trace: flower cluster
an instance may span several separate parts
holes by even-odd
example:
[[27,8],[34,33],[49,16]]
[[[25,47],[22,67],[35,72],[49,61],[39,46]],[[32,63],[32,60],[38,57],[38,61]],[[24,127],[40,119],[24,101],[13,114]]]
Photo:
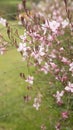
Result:
[[[36,8],[36,12],[33,17],[29,16],[30,20],[26,22],[24,16],[21,20],[22,25],[26,28],[25,29],[24,35],[20,36],[21,40],[21,43],[19,43],[19,46],[17,50],[20,52],[22,52],[22,56],[26,62],[27,59],[27,63],[29,60],[29,67],[30,65],[32,66],[36,69],[34,70],[38,70],[38,73],[43,73],[46,75],[50,74],[53,78],[51,80],[53,85],[56,92],[56,93],[53,94],[53,91],[52,94],[53,96],[56,100],[57,105],[59,105],[59,107],[63,107],[63,103],[65,105],[70,105],[70,103],[68,104],[65,103],[66,97],[67,99],[70,92],[72,94],[70,95],[72,98],[73,89],[73,85],[72,81],[73,71],[72,50],[73,52],[72,39],[72,24],[70,19],[66,15],[63,11],[65,12],[64,3],[61,2],[61,6],[58,4],[60,3],[55,0],[54,2],[56,6],[49,6],[49,12],[46,2],[44,7],[40,9],[40,5],[44,4],[43,3],[38,5],[37,7],[39,11],[38,12]],[[37,109],[35,110],[38,110],[41,104],[41,99],[38,95],[34,100],[33,107]],[[61,117],[63,120],[68,118],[68,112],[67,110],[61,113],[60,119]],[[33,79],[36,77],[30,76],[29,75],[25,81],[32,85],[33,83]],[[57,129],[55,130],[60,130],[61,126],[61,123],[58,122],[55,128]],[[55,85],[56,83],[60,84],[60,88],[58,85],[56,89]],[[27,11],[26,14],[28,17]],[[66,6],[66,10],[67,12],[67,8]],[[51,5],[51,1],[50,4]]]
[[[51,97],[56,99],[56,107],[60,107],[60,116],[58,122],[55,127],[57,129],[55,130],[60,130],[63,122],[62,123],[62,119],[63,121],[69,118],[69,116],[68,114],[70,110],[69,107],[71,107],[71,100],[67,101],[67,99],[72,97],[73,91],[73,85],[72,81],[73,71],[73,56],[72,58],[73,51],[73,47],[72,42],[73,38],[72,37],[73,35],[72,30],[73,24],[71,20],[70,13],[67,7],[67,0],[64,0],[65,3],[61,2],[60,3],[55,0],[54,0],[54,2],[53,6],[51,2],[50,2],[46,4],[46,2],[43,4],[43,2],[39,3],[32,16],[30,16],[30,12],[28,15],[28,11],[26,11],[26,15],[28,18],[28,20],[26,19],[22,16],[19,18],[21,21],[19,21],[24,28],[25,28],[24,32],[25,33],[18,38],[20,38],[20,42],[18,46],[17,47],[17,51],[20,52],[24,61],[27,62],[28,68],[33,67],[38,77],[38,73],[45,75],[45,82],[46,80],[46,75],[48,76],[52,77],[47,79],[52,81],[47,81],[50,82],[50,86],[51,90],[49,90],[51,94]],[[39,110],[40,105],[41,107],[42,97],[44,94],[41,95],[40,92],[34,99],[33,107],[37,109],[35,110]],[[35,81],[35,79],[34,75],[29,73],[29,75],[27,76],[21,75],[21,77],[24,77],[25,81],[30,86],[26,88],[28,88],[35,84],[34,79]],[[7,21],[1,18],[0,19],[0,23],[4,25],[5,26]],[[27,101],[31,99],[28,95],[24,97],[25,101]],[[2,47],[0,47],[0,53],[3,54],[4,48]],[[45,125],[40,128],[42,129],[46,129]],[[44,6],[41,8],[42,4],[43,5],[46,5]],[[65,12],[67,13],[62,13]],[[68,107],[66,106],[69,105]],[[65,109],[67,110],[62,110]],[[49,9],[48,7],[49,5]],[[61,119],[61,123],[60,121]]]

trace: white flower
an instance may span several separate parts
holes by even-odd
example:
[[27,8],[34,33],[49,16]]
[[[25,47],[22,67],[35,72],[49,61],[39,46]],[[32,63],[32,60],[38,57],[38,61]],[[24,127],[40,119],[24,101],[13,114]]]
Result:
[[39,108],[41,103],[41,99],[42,97],[41,93],[38,93],[37,97],[35,99],[34,97],[34,102],[33,107],[37,108],[35,109],[38,110]]
[[69,22],[66,20],[65,19],[62,23],[62,27],[64,28],[69,25]]
[[26,41],[27,37],[26,33],[26,29],[24,32],[24,35],[20,35],[20,38],[23,42]]
[[68,86],[65,87],[65,90],[69,92],[72,92],[73,94],[73,83],[69,82],[68,81]]
[[48,40],[51,41],[53,41],[53,36],[49,34],[48,36]]
[[6,26],[7,21],[5,20],[7,19],[0,18],[0,24],[3,24],[1,25]]
[[41,56],[40,58],[39,56],[37,60],[40,65],[42,61],[42,60]]
[[52,20],[54,21],[49,22],[49,26],[52,31],[55,32],[56,32],[59,27],[60,27],[60,23],[56,21]]
[[39,109],[40,105],[39,98],[37,97],[38,98],[34,98],[34,102],[33,107],[35,107],[37,111]]
[[18,52],[26,50],[26,43],[20,43],[19,46],[20,47],[16,50],[20,51]]
[[42,57],[45,55],[44,48],[45,47],[39,46],[39,50],[35,50],[35,47],[34,50],[31,54],[32,57],[37,60],[40,65],[42,61]]
[[45,55],[44,48],[42,45],[40,46],[39,47],[39,52],[38,52],[40,56],[44,56]]
[[52,95],[56,98],[57,102],[57,103],[61,103],[62,101],[61,97],[64,95],[64,91],[59,92],[58,90],[56,93],[57,94]]
[[72,76],[73,76],[73,62],[71,63],[70,63],[69,67],[70,65],[69,71],[71,71],[72,72]]
[[7,50],[3,47],[0,47],[0,54],[3,55],[5,50]]
[[49,70],[49,66],[46,62],[45,65],[41,68],[41,72],[42,71],[46,74],[47,74]]
[[35,109],[38,110],[40,106],[40,105],[38,101],[38,98],[35,98],[34,101],[33,107],[37,108]]
[[32,85],[33,83],[34,77],[29,75],[25,81]]

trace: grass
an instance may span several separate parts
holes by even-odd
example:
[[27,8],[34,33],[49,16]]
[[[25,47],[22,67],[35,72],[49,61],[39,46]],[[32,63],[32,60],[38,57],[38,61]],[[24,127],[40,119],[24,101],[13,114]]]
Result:
[[19,1],[15,0],[10,1],[8,0],[4,0],[0,1],[0,15],[5,18],[10,19],[15,19],[17,11],[17,6],[20,1],[20,0]]

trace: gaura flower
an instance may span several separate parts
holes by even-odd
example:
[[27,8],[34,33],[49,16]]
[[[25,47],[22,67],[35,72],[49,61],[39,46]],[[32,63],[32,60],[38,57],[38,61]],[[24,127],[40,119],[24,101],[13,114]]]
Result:
[[69,92],[73,93],[73,83],[69,82],[68,83],[68,84],[65,88],[66,91]]
[[73,76],[73,61],[71,64],[70,62],[69,68],[70,66],[69,71],[71,71],[72,72],[72,76]]
[[35,98],[34,101],[33,107],[37,108],[35,109],[38,110],[40,106],[40,104],[38,98]]
[[41,71],[42,71],[46,74],[48,74],[49,70],[49,64],[48,66],[47,61],[44,66],[41,67]]
[[61,105],[63,102],[61,98],[63,97],[64,93],[64,91],[59,92],[58,90],[56,93],[56,94],[53,95],[54,98],[55,96],[57,103],[57,104]]
[[66,111],[64,112],[62,112],[61,115],[63,119],[67,119],[68,117],[68,112]]
[[34,77],[29,75],[25,81],[32,85],[33,83]]
[[55,33],[58,29],[60,27],[60,23],[54,20],[50,22],[49,21],[49,26],[53,33],[54,32]]
[[26,50],[26,43],[21,43],[20,42],[19,47],[17,50],[20,52]]
[[39,92],[36,98],[34,98],[34,102],[33,107],[35,107],[37,111],[39,109],[41,102],[41,100],[42,96]]
[[1,25],[6,26],[7,21],[5,21],[7,20],[0,17],[0,24],[3,24]]
[[65,19],[62,23],[62,27],[65,28],[69,25],[69,22],[66,20]]

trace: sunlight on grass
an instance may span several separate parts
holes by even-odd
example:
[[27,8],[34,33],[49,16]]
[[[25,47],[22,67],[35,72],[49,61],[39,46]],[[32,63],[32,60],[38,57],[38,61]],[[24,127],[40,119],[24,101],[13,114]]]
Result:
[[[19,77],[20,72],[28,73],[27,69],[26,68],[26,63],[21,62],[21,55],[14,49],[12,49],[5,54],[1,56],[0,57],[0,85],[1,83],[0,92],[0,126],[1,128],[5,128],[5,130],[10,130],[11,127],[11,130],[18,130],[22,129],[28,130],[28,129],[32,130],[33,129],[38,130],[36,129],[40,130],[40,127],[44,120],[45,123],[47,123],[46,121],[48,118],[49,122],[49,123],[45,125],[49,125],[49,128],[51,128],[50,124],[52,119],[50,118],[49,117],[51,113],[50,114],[51,109],[45,107],[45,100],[44,101],[42,104],[41,109],[38,111],[35,110],[32,105],[33,103],[33,101],[26,103],[24,101],[23,96],[26,95],[26,92],[34,97],[34,95],[36,92],[36,86],[38,86],[38,88],[41,88],[41,92],[43,92],[45,87],[46,90],[47,86],[44,86],[41,82],[39,87],[37,80],[38,82],[39,77],[37,77],[36,84],[34,87],[32,92],[27,91],[25,82]],[[47,119],[45,120],[46,115],[47,115]],[[55,111],[51,112],[55,114]],[[49,98],[49,102],[50,104],[50,100]],[[1,117],[4,116],[5,114],[5,117]],[[33,124],[34,121],[34,126]],[[45,77],[41,77],[43,78]],[[42,80],[44,79],[40,79]],[[44,104],[44,108],[43,106]],[[41,110],[41,114],[40,112]],[[29,123],[30,121],[30,125]]]

